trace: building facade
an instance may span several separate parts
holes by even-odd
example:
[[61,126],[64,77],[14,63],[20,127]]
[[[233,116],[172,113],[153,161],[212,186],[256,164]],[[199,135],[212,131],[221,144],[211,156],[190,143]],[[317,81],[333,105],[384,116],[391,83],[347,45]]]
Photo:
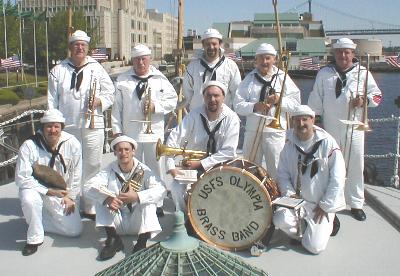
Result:
[[76,2],[72,9],[83,9],[88,23],[86,30],[96,27],[98,33],[99,41],[96,47],[104,47],[111,54],[111,58],[118,59],[130,59],[131,55],[131,50],[136,44],[141,43],[145,44],[154,50],[154,59],[161,59],[164,54],[171,53],[176,44],[177,34],[175,30],[177,25],[177,18],[167,14],[161,14],[154,10],[146,10],[146,0],[82,0],[78,1],[56,0],[18,0],[17,2],[22,10],[31,10],[42,11],[47,9],[50,16],[54,16],[58,11],[62,11],[68,9],[68,2]]

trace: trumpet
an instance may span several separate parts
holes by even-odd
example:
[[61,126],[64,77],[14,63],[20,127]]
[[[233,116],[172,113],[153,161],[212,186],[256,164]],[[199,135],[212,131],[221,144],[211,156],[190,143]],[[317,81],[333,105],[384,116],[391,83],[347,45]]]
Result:
[[88,99],[88,108],[86,114],[85,113],[86,120],[89,120],[89,128],[92,129],[94,128],[94,119],[95,117],[94,110],[95,112],[94,103],[96,95],[97,82],[97,78],[93,78],[93,70],[92,72],[90,84],[90,87]]
[[190,150],[178,148],[170,147],[163,145],[160,139],[159,138],[156,147],[156,159],[159,160],[161,156],[175,156],[180,155],[184,157],[185,158],[181,161],[183,166],[187,166],[187,162],[192,161],[198,161],[202,159],[207,156],[207,152],[202,151]]
[[152,109],[151,90],[151,86],[150,88],[147,82],[146,86],[145,95],[145,102],[144,106],[145,120],[147,123],[147,127],[144,133],[147,134],[153,134],[152,128],[151,127],[152,113]]
[[360,124],[356,129],[356,130],[365,131],[371,131],[371,130],[368,123],[368,102],[367,100],[368,84],[369,67],[370,63],[370,56],[371,55],[367,54],[367,55],[366,76],[364,86],[364,96],[363,94],[364,100],[362,116],[362,123],[364,124]]

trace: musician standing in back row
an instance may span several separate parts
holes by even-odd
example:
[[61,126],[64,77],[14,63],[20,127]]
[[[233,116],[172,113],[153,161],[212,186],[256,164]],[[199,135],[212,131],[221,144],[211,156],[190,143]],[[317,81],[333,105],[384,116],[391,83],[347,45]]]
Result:
[[205,82],[216,80],[222,83],[226,86],[225,104],[230,108],[232,108],[232,102],[238,86],[241,80],[241,76],[238,67],[234,61],[225,57],[222,47],[222,35],[215,29],[207,29],[202,37],[202,44],[203,48],[197,58],[190,62],[184,75],[183,90],[186,104],[190,106],[190,110],[203,105],[202,88]]
[[[112,105],[114,97],[114,86],[109,76],[102,66],[95,60],[91,57],[87,56],[90,39],[84,31],[77,30],[70,37],[68,43],[71,57],[64,60],[53,68],[49,74],[48,87],[48,109],[59,109],[66,119],[65,126],[65,131],[70,133],[76,137],[82,144],[83,170],[81,189],[84,190],[87,180],[94,176],[100,169],[103,151],[104,139],[104,120],[102,113]],[[94,205],[84,193],[81,208],[84,213],[93,217],[94,213]]]
[[[15,173],[15,182],[19,189],[19,195],[21,202],[22,210],[28,224],[27,239],[22,255],[27,256],[35,253],[44,240],[44,232],[56,233],[60,235],[74,237],[80,235],[82,228],[81,218],[79,212],[79,198],[82,168],[81,146],[78,140],[70,134],[63,131],[65,120],[60,111],[54,109],[46,111],[41,120],[41,129],[32,137],[24,142],[19,150]],[[36,164],[47,167],[51,170],[33,174],[33,168]],[[67,184],[65,190],[58,189],[56,184]],[[62,178],[60,183],[59,179],[53,175],[57,174]],[[38,177],[40,174],[43,178]]]
[[[135,153],[138,148],[137,142],[133,139],[125,135],[116,138],[111,142],[111,146],[117,159],[100,172],[93,178],[89,182],[89,187],[88,194],[92,196],[96,202],[96,226],[105,230],[107,237],[105,244],[98,257],[99,260],[106,260],[112,258],[118,251],[122,250],[124,246],[119,234],[130,235],[138,234],[138,239],[132,251],[134,253],[146,247],[147,240],[154,237],[162,230],[156,215],[156,203],[160,201],[165,190],[160,180],[149,168],[134,157]],[[134,185],[129,185],[126,191],[120,189],[128,182],[134,182]]]
[[[112,125],[114,136],[124,134],[138,141],[139,146],[135,153],[138,160],[144,163],[151,168],[152,172],[163,180],[163,174],[160,172],[165,172],[164,159],[157,161],[155,152],[156,150],[156,143],[158,139],[164,140],[164,116],[175,109],[177,102],[177,94],[172,85],[168,80],[161,72],[151,65],[151,50],[146,46],[142,44],[137,44],[132,51],[132,68],[123,74],[119,75],[115,84],[116,89],[115,102],[112,109]],[[151,141],[141,140],[146,138],[145,134],[150,126],[154,134],[149,136]],[[142,123],[148,118],[148,112],[151,112],[151,122]],[[151,90],[151,100],[149,97],[148,91]],[[162,200],[158,205],[162,207]]]
[[[258,164],[262,164],[262,158],[265,158],[267,169],[270,175],[275,178],[279,159],[279,155],[285,143],[285,129],[287,129],[287,112],[292,112],[296,106],[300,105],[300,91],[288,75],[286,77],[284,91],[284,96],[282,100],[281,112],[279,115],[282,130],[260,126],[260,117],[256,114],[262,114],[274,117],[282,90],[283,81],[286,73],[275,66],[277,52],[271,44],[263,43],[256,49],[256,68],[248,74],[239,86],[238,91],[234,100],[234,109],[239,115],[246,116],[246,128],[244,137],[243,152],[243,157]],[[257,133],[257,129],[261,131],[258,145],[255,141]],[[272,120],[266,119],[265,125],[269,124]]]
[[273,218],[274,225],[289,235],[292,239],[300,240],[305,249],[314,254],[318,254],[326,248],[330,236],[337,235],[340,225],[335,213],[345,208],[344,192],[345,174],[345,167],[342,153],[333,137],[322,129],[314,125],[315,114],[307,105],[298,105],[292,114],[293,122],[293,129],[288,130],[286,143],[281,153],[277,175],[277,182],[282,196],[301,198],[305,201],[304,205],[297,210],[280,207],[276,209]]
[[[172,130],[168,138],[166,145],[174,148],[181,148],[185,147],[189,150],[193,150],[206,152],[206,156],[202,159],[189,161],[187,165],[187,169],[202,171],[208,170],[217,164],[235,158],[239,137],[240,122],[238,116],[228,106],[224,104],[225,94],[227,90],[226,86],[220,82],[216,81],[208,81],[202,89],[204,104],[192,110],[185,116],[181,124]],[[175,180],[172,185],[172,196],[177,210],[186,211],[186,206],[184,198],[188,186]],[[175,166],[174,158],[167,158],[167,170],[174,178],[180,174],[179,170]]]
[[[364,131],[356,130],[357,126],[343,124],[340,120],[362,121],[363,107],[366,103],[370,107],[375,107],[379,105],[382,95],[371,73],[366,71],[365,67],[361,66],[355,58],[355,54],[356,44],[351,40],[347,38],[340,38],[333,45],[335,61],[319,71],[317,75],[313,89],[309,96],[308,105],[316,112],[316,124],[321,126],[334,137],[342,150],[345,159],[347,170],[345,192],[346,202],[351,208],[351,213],[356,220],[362,221],[366,219],[366,215],[362,209],[364,201],[364,181],[363,177],[364,161]],[[367,95],[367,99],[364,98],[365,82],[368,73]]]

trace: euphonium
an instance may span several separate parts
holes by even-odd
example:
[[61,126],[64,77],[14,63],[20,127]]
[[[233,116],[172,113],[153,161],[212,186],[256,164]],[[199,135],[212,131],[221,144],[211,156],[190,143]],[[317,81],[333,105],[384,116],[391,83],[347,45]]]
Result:
[[276,106],[274,117],[275,119],[271,121],[271,123],[267,125],[267,127],[277,129],[283,130],[282,125],[281,127],[280,117],[282,110],[282,105],[283,99],[285,92],[285,85],[288,73],[289,61],[291,53],[287,51],[287,55],[282,55],[281,58],[285,63],[285,73],[281,88],[281,90],[279,100]]
[[370,60],[370,56],[371,55],[367,54],[367,55],[366,76],[364,86],[364,94],[363,96],[364,100],[362,116],[362,124],[357,127],[356,130],[365,131],[371,131],[371,130],[368,123],[368,102],[367,98],[368,88],[368,80],[369,70]]
[[144,107],[145,115],[145,120],[147,123],[147,127],[145,132],[143,133],[148,134],[153,134],[152,127],[151,129],[152,112],[152,108],[151,91],[151,87],[150,87],[147,82],[145,92],[145,103]]
[[95,118],[94,111],[95,111],[94,104],[96,93],[97,79],[95,78],[93,78],[93,70],[92,72],[90,84],[89,94],[88,101],[88,108],[86,114],[85,113],[86,120],[90,120],[89,124],[89,128],[92,129],[94,128],[94,116]]
[[184,157],[182,161],[182,165],[185,167],[188,161],[200,160],[207,156],[207,153],[202,151],[190,150],[178,148],[169,147],[162,144],[161,140],[159,139],[156,146],[156,156],[157,160],[159,160],[161,156],[175,156],[180,155]]
[[[135,169],[130,178],[124,181],[121,188],[121,193],[125,193],[129,191],[129,187],[131,187],[133,191],[138,192],[141,190],[143,184],[144,172],[144,171],[141,166],[138,165]],[[128,202],[127,206],[131,213],[132,211],[132,205],[133,204],[129,203]]]

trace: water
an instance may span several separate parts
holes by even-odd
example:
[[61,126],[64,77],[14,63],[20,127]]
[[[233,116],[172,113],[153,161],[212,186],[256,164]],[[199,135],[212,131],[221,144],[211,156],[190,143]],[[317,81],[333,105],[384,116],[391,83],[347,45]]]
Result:
[[[393,115],[397,117],[400,116],[400,108],[397,107],[394,102],[400,95],[400,90],[399,86],[400,80],[400,73],[372,73],[378,85],[383,93],[383,99],[379,107],[368,109],[368,118],[374,119],[377,118],[387,118]],[[397,122],[391,122],[387,123],[375,123],[369,124],[373,131],[366,133],[366,143],[365,154],[386,154],[390,152],[394,153],[396,149],[397,137]],[[367,161],[375,165],[378,173],[377,178],[383,181],[385,185],[390,185],[390,179],[393,175],[394,165],[394,158],[389,159],[375,159]],[[308,97],[314,83],[314,79],[300,79],[294,79],[294,81],[302,92],[302,103],[306,104],[308,100]]]

